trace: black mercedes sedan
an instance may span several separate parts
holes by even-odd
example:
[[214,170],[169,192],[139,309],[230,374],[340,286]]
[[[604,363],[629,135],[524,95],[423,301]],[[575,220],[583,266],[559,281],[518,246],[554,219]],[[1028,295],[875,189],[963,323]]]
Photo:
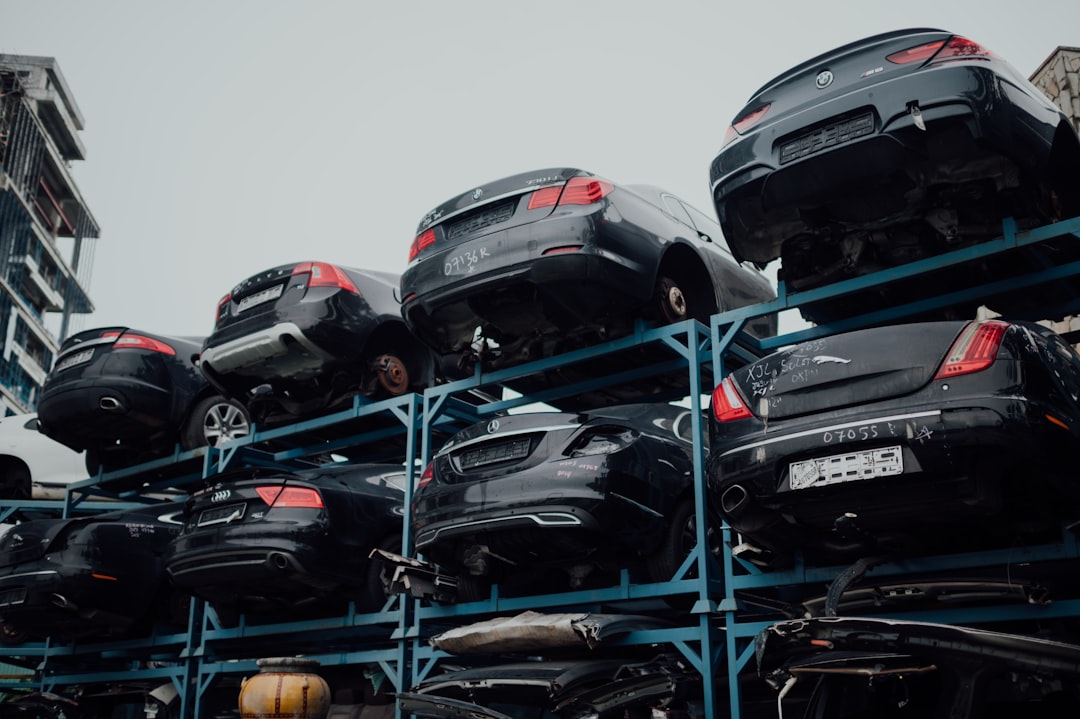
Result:
[[17,644],[29,638],[52,637],[65,640],[147,631],[155,621],[186,622],[187,616],[177,612],[184,605],[171,591],[163,566],[164,551],[180,530],[179,504],[168,502],[98,514],[58,519],[36,519],[16,524],[0,537],[0,641]]
[[[436,207],[420,221],[401,280],[402,315],[414,333],[442,356],[459,355],[461,365],[507,366],[626,335],[640,318],[664,325],[691,318],[707,321],[714,312],[760,303],[776,297],[770,283],[756,268],[735,261],[716,222],[670,193],[654,187],[619,185],[577,168],[551,168],[512,176],[477,186]],[[775,335],[775,317],[756,318],[748,328],[758,336]]]
[[692,413],[684,408],[660,403],[623,405],[577,413],[527,413],[495,418],[463,429],[446,442],[423,473],[413,499],[411,529],[417,552],[458,577],[459,596],[469,597],[496,582],[510,587],[549,574],[545,586],[582,587],[624,567],[642,572],[653,581],[669,581],[697,542],[693,473]]
[[[976,41],[938,29],[917,28],[893,31],[860,40],[814,57],[769,81],[737,112],[709,174],[719,221],[736,258],[761,265],[781,259],[780,277],[791,290],[805,290],[946,252],[1001,236],[1003,218],[1013,217],[1022,229],[1080,215],[1080,141],[1068,118],[1038,89],[1000,57]],[[1066,245],[1029,247],[1005,260],[965,272],[933,273],[933,279],[879,286],[860,303],[834,299],[809,302],[801,308],[805,319],[821,323],[964,286],[978,278],[986,282],[1078,256]],[[1029,308],[1035,298],[1021,292],[992,298],[991,308],[1009,314]]]
[[710,419],[710,450],[706,467],[710,496],[729,525],[743,536],[740,548],[751,561],[779,562],[799,551],[816,561],[844,561],[857,557],[931,551],[966,551],[1060,538],[1060,522],[1080,517],[1080,401],[1080,356],[1059,336],[1037,323],[991,321],[946,321],[878,327],[812,340],[773,354],[730,374],[714,389]]
[[219,301],[214,329],[202,345],[201,368],[208,379],[224,393],[245,403],[259,422],[284,412],[286,417],[315,414],[358,395],[383,398],[421,390],[433,381],[436,365],[432,352],[412,336],[402,319],[397,296],[399,278],[396,274],[349,268],[324,262],[300,262],[275,267],[252,275],[238,284]]
[[185,451],[249,435],[251,425],[244,406],[219,394],[205,379],[197,363],[203,338],[172,337],[125,327],[107,327],[75,333],[62,344],[54,366],[45,379],[38,405],[39,431],[76,451],[86,450],[86,468],[91,476],[171,454],[178,445]]
[[281,613],[282,618],[338,600],[341,605],[352,599],[361,610],[378,611],[389,597],[385,564],[367,559],[374,548],[400,552],[406,472],[401,465],[335,465],[293,472],[260,468],[240,470],[216,476],[209,485],[193,494],[185,504],[182,530],[167,552],[165,569],[175,585],[214,604],[221,615]]

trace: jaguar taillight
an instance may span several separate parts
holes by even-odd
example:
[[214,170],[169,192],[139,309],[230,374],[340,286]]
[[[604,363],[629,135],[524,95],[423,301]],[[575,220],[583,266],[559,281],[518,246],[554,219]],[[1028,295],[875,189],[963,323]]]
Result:
[[714,390],[712,397],[712,410],[717,422],[728,422],[752,417],[752,413],[743,401],[731,377],[729,376],[724,378]]
[[176,355],[175,350],[169,345],[161,341],[142,335],[131,333],[121,333],[117,331],[108,331],[101,334],[101,338],[115,338],[112,349],[136,349],[156,352],[169,355]]
[[954,342],[935,376],[936,381],[981,371],[992,365],[996,358],[1004,335],[1009,326],[1006,322],[992,321],[976,322],[968,324]]

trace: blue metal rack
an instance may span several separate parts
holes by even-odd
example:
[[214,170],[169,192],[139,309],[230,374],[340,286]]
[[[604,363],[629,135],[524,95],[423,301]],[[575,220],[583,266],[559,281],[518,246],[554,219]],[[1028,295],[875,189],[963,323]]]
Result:
[[[742,331],[748,320],[945,269],[960,270],[976,261],[1059,238],[1080,239],[1080,217],[1019,233],[1009,220],[997,240],[810,291],[788,292],[782,281],[775,301],[713,315],[708,327],[693,321],[658,328],[639,323],[630,335],[592,347],[496,371],[477,370],[471,377],[431,387],[423,393],[378,401],[357,397],[346,410],[283,427],[255,428],[251,435],[217,449],[181,450],[162,460],[90,478],[73,486],[65,503],[0,503],[0,519],[19,509],[57,509],[65,513],[106,510],[168,488],[192,485],[227,470],[247,466],[301,467],[345,457],[404,462],[412,479],[446,437],[468,424],[539,403],[556,407],[582,393],[607,393],[625,399],[637,388],[649,388],[645,400],[685,399],[692,412],[695,443],[695,509],[706,518],[704,397],[728,369],[779,348],[842,331],[900,321],[941,308],[1080,275],[1079,261],[924,299],[830,324],[757,340]],[[380,668],[399,689],[426,677],[447,655],[427,641],[444,628],[523,611],[669,612],[673,597],[688,607],[674,628],[632,632],[615,641],[616,646],[666,644],[677,649],[706,677],[704,703],[709,716],[727,699],[733,717],[740,717],[739,677],[751,659],[750,640],[771,621],[744,599],[749,591],[829,585],[844,568],[797,565],[782,571],[764,571],[732,555],[730,529],[718,558],[709,553],[706,521],[698,521],[698,546],[670,582],[636,584],[625,571],[612,587],[530,596],[504,596],[497,585],[484,600],[450,605],[399,596],[380,612],[271,624],[250,623],[242,616],[237,626],[224,626],[208,604],[193,602],[188,627],[131,640],[70,645],[38,644],[0,648],[0,654],[37,667],[40,689],[140,678],[174,682],[183,699],[183,718],[201,716],[201,695],[221,676],[256,672],[255,657],[304,653],[327,666],[368,665]],[[1072,532],[1063,532],[1061,541],[1037,547],[907,559],[873,567],[866,576],[904,578],[924,572],[999,566],[1007,561],[1048,564],[1080,560],[1080,546]],[[1050,604],[1002,604],[910,614],[922,620],[965,624],[1080,615],[1080,598],[1066,597]],[[502,388],[564,369],[571,380],[513,397]],[[1048,317],[1080,312],[1079,298],[1044,309]],[[403,554],[413,556],[407,517],[402,538]],[[406,508],[412,503],[412,482],[407,482]],[[596,372],[597,365],[619,369]]]

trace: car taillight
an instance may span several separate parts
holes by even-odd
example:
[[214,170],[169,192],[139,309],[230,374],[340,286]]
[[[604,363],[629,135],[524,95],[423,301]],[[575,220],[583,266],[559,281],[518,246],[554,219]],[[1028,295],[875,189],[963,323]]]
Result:
[[596,178],[582,177],[574,177],[569,180],[564,187],[558,201],[558,205],[586,205],[596,203],[614,190],[614,185],[610,182]]
[[895,64],[907,64],[929,60],[933,63],[952,60],[975,59],[990,59],[994,56],[988,49],[966,38],[958,36],[954,36],[947,40],[937,41],[917,46],[888,55],[886,59]]
[[764,118],[771,106],[771,102],[762,106],[740,117],[729,126],[725,134],[723,141],[722,146],[726,146],[739,135],[743,134],[754,126]]
[[980,371],[992,365],[996,358],[1003,336],[1009,325],[999,321],[985,321],[968,324],[953,344],[934,378],[936,380],[944,379]]
[[215,324],[220,322],[228,307],[231,302],[231,293],[228,293],[220,299],[217,306],[217,310],[215,318]]
[[712,397],[712,407],[715,418],[720,422],[726,422],[749,418],[753,415],[743,402],[731,377],[724,378],[714,390]]
[[293,276],[304,274],[309,274],[308,287],[332,287],[346,290],[356,294],[360,294],[355,284],[342,269],[332,264],[321,262],[307,262],[295,266],[292,271]]
[[563,184],[557,186],[547,187],[536,190],[531,195],[527,207],[528,211],[541,208],[555,206],[563,189]]
[[419,481],[417,487],[423,487],[431,482],[433,478],[433,461],[426,466],[426,467],[422,473]]
[[418,254],[430,246],[435,243],[435,232],[433,228],[429,228],[415,238],[411,244],[408,257],[409,263],[416,258]]
[[165,343],[155,339],[137,334],[128,333],[121,335],[119,332],[113,331],[101,333],[101,338],[117,338],[114,342],[113,349],[138,349],[152,351],[170,355],[176,355],[175,351],[172,347]]
[[324,507],[321,496],[317,490],[309,488],[297,487],[265,486],[256,488],[257,495],[271,508],[311,508],[320,509]]

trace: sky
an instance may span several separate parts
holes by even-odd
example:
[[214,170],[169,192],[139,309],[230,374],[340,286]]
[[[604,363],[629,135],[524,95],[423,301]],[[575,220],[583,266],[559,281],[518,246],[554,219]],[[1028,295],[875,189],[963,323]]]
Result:
[[556,166],[580,167],[620,183],[658,184],[712,215],[708,170],[732,117],[758,88],[779,73],[819,53],[872,34],[907,27],[936,27],[957,32],[987,46],[1029,76],[1058,46],[1080,46],[1080,1],[1047,0],[1031,5],[993,0],[874,2],[759,2],[602,0],[369,2],[337,0],[0,0],[0,53],[55,57],[85,120],[86,161],[73,163],[72,174],[100,228],[89,291],[96,312],[75,319],[73,330],[119,324],[164,334],[203,335],[210,333],[218,300],[243,278],[277,265],[312,260],[401,273],[419,220],[428,210],[466,189],[512,174]]

